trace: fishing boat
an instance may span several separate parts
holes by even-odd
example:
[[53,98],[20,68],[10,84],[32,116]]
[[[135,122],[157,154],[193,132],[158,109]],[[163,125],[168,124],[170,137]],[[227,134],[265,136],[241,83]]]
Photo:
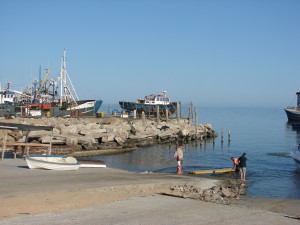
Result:
[[[11,104],[15,114],[21,117],[69,117],[92,116],[96,116],[100,112],[100,108],[102,104],[102,100],[96,100],[92,99],[86,100],[80,100],[77,94],[67,71],[66,62],[66,51],[64,48],[64,53],[62,59],[60,75],[57,82],[53,79],[47,80],[50,73],[50,69],[47,69],[46,74],[43,80],[39,79],[34,81],[32,86],[28,87],[22,94],[17,97],[14,97]],[[60,83],[60,90],[58,91],[59,86],[58,83]],[[40,77],[41,75],[41,67],[40,69]]]
[[285,111],[287,115],[289,121],[300,121],[300,92],[298,92],[296,93],[297,97],[297,106],[295,107],[289,106],[285,108]]
[[227,168],[223,169],[217,169],[207,170],[191,171],[188,173],[193,174],[199,175],[204,174],[209,174],[222,173],[226,173],[235,172],[235,169],[233,168]]
[[136,110],[137,115],[141,115],[143,111],[147,116],[156,116],[158,111],[161,116],[162,116],[166,115],[166,111],[168,112],[169,116],[175,113],[176,111],[177,106],[177,102],[171,102],[169,97],[166,95],[166,91],[165,91],[161,94],[153,94],[145,96],[144,99],[139,99],[135,102],[131,102],[119,101],[119,104],[121,108],[130,113]]
[[10,83],[8,80],[7,85],[8,86],[2,89],[1,83],[0,86],[0,117],[9,117],[16,116],[15,106],[17,100],[30,97],[30,96],[27,95],[20,91],[14,90],[10,88],[11,81]]
[[300,150],[298,149],[296,149],[289,154],[294,160],[296,164],[297,170],[300,171]]
[[31,169],[39,169],[58,170],[78,170],[80,166],[80,163],[73,157],[62,155],[50,155],[38,154],[36,155],[29,155],[25,158],[28,166]]

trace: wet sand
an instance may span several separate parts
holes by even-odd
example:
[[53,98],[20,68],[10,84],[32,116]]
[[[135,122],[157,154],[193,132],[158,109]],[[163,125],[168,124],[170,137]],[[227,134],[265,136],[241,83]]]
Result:
[[109,168],[81,168],[76,171],[56,171],[28,169],[25,161],[21,159],[5,159],[0,162],[0,224],[217,224],[230,225],[235,223],[240,224],[300,224],[300,199],[277,199],[244,197],[234,205],[222,205],[185,198],[181,198],[162,195],[173,185],[182,185],[187,183],[199,186],[204,189],[209,188],[217,184],[219,180],[207,178],[196,178],[189,175],[179,176],[175,174],[135,173]]

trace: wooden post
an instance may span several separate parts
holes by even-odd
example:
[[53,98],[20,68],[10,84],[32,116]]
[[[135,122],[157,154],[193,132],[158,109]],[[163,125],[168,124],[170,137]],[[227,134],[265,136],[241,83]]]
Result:
[[190,116],[191,114],[191,120],[190,124],[193,124],[194,122],[194,117],[193,108],[193,104],[191,101],[191,107],[190,105],[191,112]]
[[176,104],[176,110],[177,122],[179,122],[180,118],[180,104],[178,101]]
[[165,109],[166,117],[166,122],[168,123],[169,114],[168,109],[168,108]]
[[29,154],[30,146],[26,146],[26,156],[30,155]]
[[223,144],[223,127],[221,130],[221,141]]
[[48,152],[49,155],[53,154],[52,153],[52,146],[53,132],[53,128],[52,128],[50,142]]
[[160,118],[159,109],[159,105],[156,106],[157,120],[157,124],[161,123],[160,122]]
[[228,142],[232,141],[231,140],[230,130],[228,130]]
[[191,124],[191,120],[192,116],[191,118],[192,110],[190,106],[189,108],[189,117],[188,115],[189,124]]
[[143,126],[146,126],[145,117],[145,113],[146,112],[142,111],[142,122]]
[[14,159],[16,159],[17,152],[17,148],[19,147],[15,146],[14,149],[13,156],[14,154]]
[[4,139],[4,141],[2,151],[2,161],[4,159],[4,155],[6,148],[7,134],[6,132]]
[[133,118],[136,119],[136,109],[134,109],[133,114]]
[[196,106],[195,109],[195,126],[196,134],[197,136],[198,122],[198,112]]

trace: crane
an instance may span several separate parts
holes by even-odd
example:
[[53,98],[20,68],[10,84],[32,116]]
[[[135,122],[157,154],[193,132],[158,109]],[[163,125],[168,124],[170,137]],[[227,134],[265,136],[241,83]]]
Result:
[[42,89],[45,84],[50,73],[50,69],[47,69],[46,75],[45,76],[43,80],[40,85],[39,89],[39,93],[41,93]]

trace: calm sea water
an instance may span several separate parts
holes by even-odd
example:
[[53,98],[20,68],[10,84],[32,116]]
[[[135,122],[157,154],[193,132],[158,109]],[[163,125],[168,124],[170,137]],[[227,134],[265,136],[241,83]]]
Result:
[[[211,123],[214,130],[218,132],[219,136],[213,141],[211,140],[201,144],[198,142],[189,143],[184,146],[184,173],[193,170],[216,168],[225,168],[232,167],[231,156],[238,157],[245,151],[248,157],[247,166],[247,195],[252,196],[260,196],[280,198],[300,198],[300,174],[296,172],[296,166],[294,160],[288,155],[296,145],[300,143],[300,130],[296,130],[292,128],[291,124],[287,123],[287,118],[282,108],[198,108],[199,123]],[[176,160],[172,157],[176,149],[175,145],[164,144],[141,148],[135,151],[118,155],[93,157],[92,160],[101,160],[105,161],[108,167],[118,168],[138,172],[147,171],[176,173]],[[223,129],[224,137],[223,144],[221,141],[221,129]],[[228,141],[228,131],[230,131],[231,137],[230,144]],[[220,175],[223,176],[233,176],[231,175]]]

